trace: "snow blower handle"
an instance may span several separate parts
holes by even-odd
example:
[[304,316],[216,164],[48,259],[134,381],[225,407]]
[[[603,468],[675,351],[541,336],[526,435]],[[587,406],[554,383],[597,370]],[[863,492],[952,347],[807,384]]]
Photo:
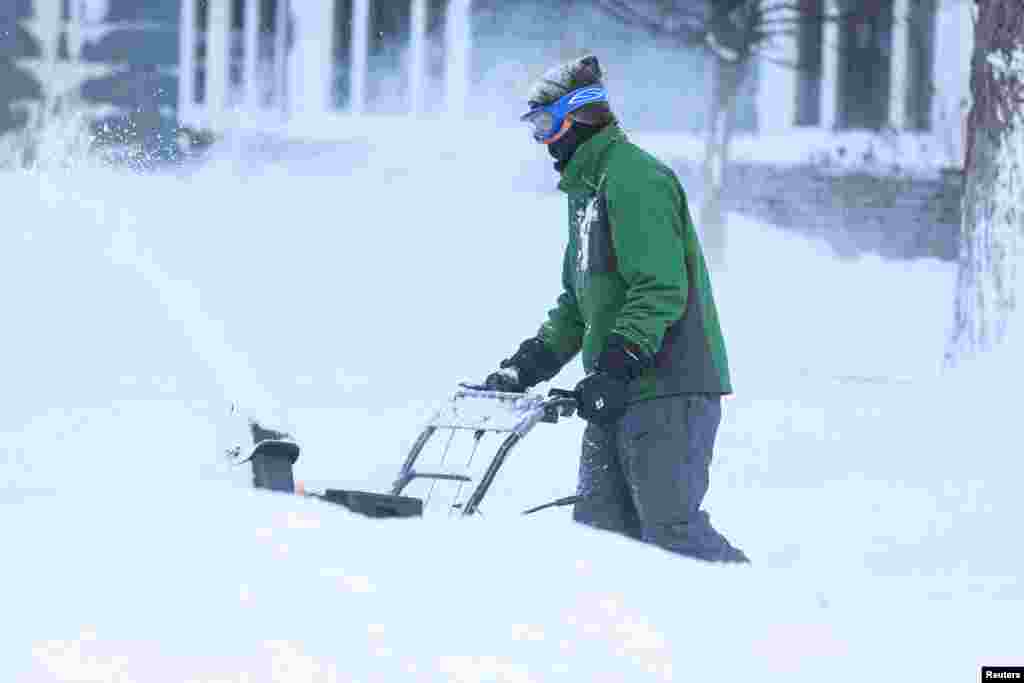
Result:
[[554,412],[557,417],[572,417],[576,410],[579,402],[579,394],[575,391],[554,388],[549,390],[548,395],[548,399],[545,403],[547,409]]
[[571,390],[553,388],[548,391],[549,398],[564,398],[578,400],[578,392]]

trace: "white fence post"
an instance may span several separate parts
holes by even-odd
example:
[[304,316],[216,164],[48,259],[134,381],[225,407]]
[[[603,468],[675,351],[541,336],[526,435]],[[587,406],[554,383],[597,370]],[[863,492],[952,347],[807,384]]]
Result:
[[195,27],[196,23],[195,6],[196,0],[181,0],[179,43],[178,89],[178,118],[179,124],[197,126],[194,108],[195,103],[196,37]]
[[825,15],[830,18],[823,26],[821,101],[821,126],[827,130],[835,129],[837,123],[837,105],[839,70],[840,25],[835,19],[840,11],[839,1],[835,0],[826,0]]
[[[782,133],[795,127],[798,84],[800,80],[800,71],[795,67],[799,60],[797,35],[787,33],[775,37],[773,43],[774,47],[768,56],[783,63],[777,63],[764,59],[757,62],[758,78],[756,101],[757,105],[757,124],[758,132],[764,134]],[[780,14],[793,25],[799,27],[800,12],[798,8],[780,10]]]
[[366,85],[369,42],[369,18],[370,0],[354,0],[353,4],[351,52],[350,57],[350,90],[349,105],[350,113],[357,115],[364,113],[366,101]]
[[208,0],[207,46],[205,67],[206,81],[206,105],[211,123],[216,130],[225,124],[225,115],[229,107],[229,93],[230,83],[229,79],[231,16],[231,0]]
[[274,28],[275,43],[274,54],[274,88],[276,104],[281,114],[287,117],[289,110],[287,72],[287,44],[289,16],[289,0],[277,0]]
[[76,63],[80,61],[83,44],[83,26],[85,19],[85,14],[83,0],[70,0],[68,7],[69,14],[66,25],[66,35],[69,57],[69,61]]
[[446,73],[446,93],[447,115],[457,117],[466,116],[470,73],[471,35],[471,0],[449,0],[447,9],[445,33],[445,52],[447,56]]
[[427,20],[427,0],[411,0],[411,36],[409,74],[410,100],[410,113],[414,116],[419,116],[425,111],[425,94],[427,75],[427,47],[426,42]]
[[247,108],[252,112],[258,111],[261,106],[261,85],[259,81],[259,48],[260,26],[260,0],[245,0],[244,19],[244,33],[245,37],[244,54],[244,89]]
[[966,116],[970,110],[971,94],[969,84],[971,75],[970,66],[974,43],[974,19],[972,11],[973,3],[957,0],[940,0],[936,18],[936,29],[932,79],[936,89],[933,102],[932,128],[943,140],[949,166],[963,168],[964,161],[966,126]]
[[909,51],[909,0],[894,0],[893,9],[892,40],[890,54],[890,78],[889,101],[890,125],[897,130],[904,130],[907,124],[908,63]]
[[321,0],[293,0],[292,7],[295,24],[294,35],[295,44],[290,59],[290,83],[294,89],[292,96],[293,109],[298,113],[317,115],[333,110],[333,45],[334,3]]

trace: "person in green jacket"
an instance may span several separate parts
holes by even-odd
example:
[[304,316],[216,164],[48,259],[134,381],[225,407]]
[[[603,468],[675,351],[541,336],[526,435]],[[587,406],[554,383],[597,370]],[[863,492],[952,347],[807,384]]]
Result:
[[546,145],[561,176],[559,187],[567,196],[569,231],[562,272],[562,291],[538,333],[527,340],[483,383],[488,389],[521,392],[553,377],[580,351],[587,376],[576,386],[579,415],[588,421],[584,435],[574,519],[587,525],[620,533],[684,555],[711,561],[747,562],[746,556],[713,528],[701,504],[707,490],[714,440],[721,418],[721,396],[732,392],[726,352],[708,272],[682,186],[670,168],[629,141],[610,109],[598,59],[591,55],[550,69],[530,90],[529,111],[521,117],[531,128],[535,140]]

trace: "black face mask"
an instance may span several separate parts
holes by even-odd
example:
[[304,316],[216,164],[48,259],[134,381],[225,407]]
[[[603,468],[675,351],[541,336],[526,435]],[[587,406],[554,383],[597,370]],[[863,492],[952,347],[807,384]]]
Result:
[[599,131],[600,127],[583,124],[574,120],[569,130],[557,141],[547,145],[549,154],[555,159],[554,169],[560,173],[565,169],[577,149]]

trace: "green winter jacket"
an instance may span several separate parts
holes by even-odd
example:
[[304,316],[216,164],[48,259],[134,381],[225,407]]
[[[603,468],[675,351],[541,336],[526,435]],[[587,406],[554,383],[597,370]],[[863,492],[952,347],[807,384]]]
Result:
[[629,141],[619,126],[612,124],[584,143],[573,155],[558,186],[568,195],[569,235],[563,263],[562,283],[564,289],[538,334],[565,364],[582,349],[584,368],[590,373],[609,333],[616,332],[638,345],[655,358],[655,365],[630,385],[630,401],[687,393],[727,394],[732,392],[725,347],[704,258],[689,212],[685,192],[671,169]]

